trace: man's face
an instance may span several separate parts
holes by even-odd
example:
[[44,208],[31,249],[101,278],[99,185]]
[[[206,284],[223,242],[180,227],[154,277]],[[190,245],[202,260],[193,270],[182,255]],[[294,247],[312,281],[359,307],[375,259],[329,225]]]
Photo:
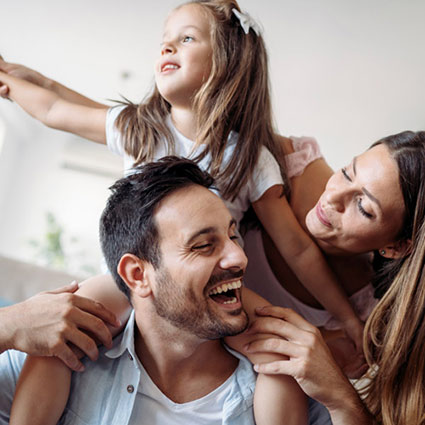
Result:
[[248,317],[241,304],[241,280],[247,264],[247,259],[236,239],[234,222],[223,202],[215,195],[204,187],[193,185],[177,191],[164,199],[159,206],[155,214],[156,225],[158,229],[161,260],[159,268],[154,271],[153,301],[157,314],[179,329],[183,329],[203,339],[216,339],[242,332],[248,326]]

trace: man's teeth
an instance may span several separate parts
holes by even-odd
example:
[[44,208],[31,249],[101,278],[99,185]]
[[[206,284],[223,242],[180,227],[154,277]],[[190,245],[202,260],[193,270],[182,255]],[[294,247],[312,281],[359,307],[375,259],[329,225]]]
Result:
[[165,71],[169,69],[178,69],[178,66],[173,64],[168,64],[163,67],[163,71]]
[[232,304],[237,302],[237,298],[235,297],[233,297],[223,303],[224,304]]
[[[228,283],[225,283],[215,288],[209,292],[209,295],[214,295],[229,291],[230,290],[241,288],[242,284],[240,280],[237,281]],[[232,299],[228,301],[226,301],[226,303],[230,303],[234,302],[232,297]]]

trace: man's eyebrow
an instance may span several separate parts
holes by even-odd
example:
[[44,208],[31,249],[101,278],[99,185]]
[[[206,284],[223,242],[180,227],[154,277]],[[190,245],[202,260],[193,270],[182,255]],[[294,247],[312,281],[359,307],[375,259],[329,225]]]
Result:
[[353,166],[352,164],[353,172],[354,176],[356,176],[356,165],[357,157],[354,157],[353,160]]
[[[189,245],[195,241],[199,236],[207,234],[216,233],[218,228],[215,226],[210,226],[201,229],[193,234],[189,239],[186,244]],[[236,224],[236,220],[232,218],[229,223],[229,229],[233,226],[237,225]]]

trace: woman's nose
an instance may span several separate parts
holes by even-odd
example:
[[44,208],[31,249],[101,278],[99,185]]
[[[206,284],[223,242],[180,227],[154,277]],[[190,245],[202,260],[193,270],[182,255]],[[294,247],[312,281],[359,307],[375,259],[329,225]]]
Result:
[[328,188],[325,195],[325,198],[328,205],[338,212],[343,212],[345,209],[346,198],[346,194],[343,190],[339,190],[336,188]]

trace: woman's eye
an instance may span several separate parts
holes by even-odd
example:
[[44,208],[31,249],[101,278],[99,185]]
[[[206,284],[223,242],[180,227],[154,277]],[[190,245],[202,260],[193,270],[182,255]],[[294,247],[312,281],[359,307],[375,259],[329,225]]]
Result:
[[351,182],[352,182],[352,180],[348,174],[345,168],[342,168],[341,171],[343,175],[345,178],[346,179]]
[[373,218],[373,215],[369,213],[363,208],[362,204],[362,200],[360,197],[357,202],[358,208],[361,214],[367,218],[369,219]]
[[185,36],[183,39],[183,43],[185,43],[193,41],[193,37],[189,36]]

